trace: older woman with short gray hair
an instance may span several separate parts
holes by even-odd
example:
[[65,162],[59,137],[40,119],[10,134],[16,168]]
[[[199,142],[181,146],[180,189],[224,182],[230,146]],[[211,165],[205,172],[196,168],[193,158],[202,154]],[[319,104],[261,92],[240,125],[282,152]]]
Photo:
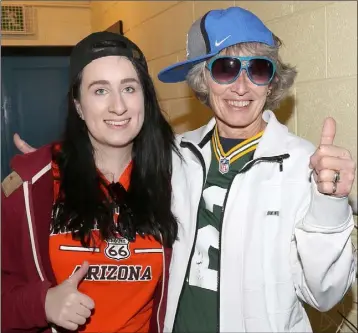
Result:
[[347,199],[354,180],[355,165],[348,151],[334,145],[335,122],[331,117],[324,121],[319,148],[293,134],[277,120],[273,112],[287,95],[296,75],[294,67],[284,63],[279,56],[281,41],[252,13],[236,6],[223,10],[212,10],[193,24],[188,34],[187,60],[170,66],[159,73],[160,81],[171,83],[186,81],[198,98],[212,110],[214,117],[206,126],[179,136],[179,142],[185,163],[173,173],[174,213],[179,219],[179,241],[174,244],[165,328],[166,332],[308,332],[312,330],[303,306],[304,301],[322,312],[328,310],[340,301],[354,280],[355,269],[353,251],[350,236],[353,226],[352,210]]

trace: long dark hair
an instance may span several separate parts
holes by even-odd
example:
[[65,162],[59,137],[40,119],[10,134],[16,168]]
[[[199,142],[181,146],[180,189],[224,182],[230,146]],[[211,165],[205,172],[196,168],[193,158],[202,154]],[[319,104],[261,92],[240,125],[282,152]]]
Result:
[[[161,112],[152,80],[145,65],[135,59],[129,58],[138,74],[144,95],[145,110],[144,123],[138,135],[133,141],[132,160],[132,168],[129,188],[119,204],[117,199],[104,194],[103,187],[104,183],[97,171],[94,158],[94,151],[90,141],[86,124],[78,115],[75,105],[74,100],[80,100],[80,88],[82,77],[81,72],[77,77],[71,88],[68,98],[68,113],[63,141],[59,151],[54,151],[53,158],[59,167],[60,175],[60,194],[54,205],[52,227],[52,232],[59,232],[63,231],[72,232],[73,237],[80,240],[83,246],[91,246],[91,229],[97,227],[103,240],[110,238],[118,231],[122,233],[131,228],[141,236],[152,235],[165,246],[171,246],[177,237],[177,221],[171,211],[172,189],[171,190],[172,152],[180,154],[176,148],[174,134],[169,124]],[[113,222],[113,212],[116,207],[120,209],[117,227]],[[104,43],[95,47],[105,47],[109,44]]]

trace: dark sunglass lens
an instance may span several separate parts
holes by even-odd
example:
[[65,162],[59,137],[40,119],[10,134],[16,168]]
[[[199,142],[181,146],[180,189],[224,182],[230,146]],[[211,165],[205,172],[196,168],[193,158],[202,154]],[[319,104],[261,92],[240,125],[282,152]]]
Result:
[[252,59],[250,62],[248,70],[249,70],[249,74],[253,82],[257,84],[265,84],[269,83],[274,71],[273,65],[269,60],[263,59]]
[[239,60],[234,58],[226,57],[228,58],[219,58],[214,61],[211,68],[212,75],[215,80],[220,83],[226,83],[231,81],[237,76],[240,71],[241,67],[241,64]]

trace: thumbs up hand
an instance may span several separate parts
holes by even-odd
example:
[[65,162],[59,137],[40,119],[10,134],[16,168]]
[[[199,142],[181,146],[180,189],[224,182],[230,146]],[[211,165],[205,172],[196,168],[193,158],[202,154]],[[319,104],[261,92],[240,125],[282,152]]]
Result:
[[16,132],[13,137],[13,140],[15,145],[21,152],[25,154],[28,153],[36,151],[36,149],[32,147],[26,142],[20,138],[20,137]]
[[344,148],[338,147],[333,144],[336,132],[336,121],[332,118],[326,118],[323,125],[319,147],[317,149],[310,159],[310,168],[313,169],[313,175],[319,192],[337,197],[346,197],[350,192],[354,181],[356,165],[351,156],[350,152]]
[[91,316],[91,311],[94,307],[94,301],[89,297],[81,293],[77,290],[79,284],[86,275],[89,267],[88,262],[84,262],[80,268],[70,277],[59,285],[48,290],[45,301],[45,309],[47,321],[56,325],[72,331],[78,330],[78,326],[85,324],[86,320]]

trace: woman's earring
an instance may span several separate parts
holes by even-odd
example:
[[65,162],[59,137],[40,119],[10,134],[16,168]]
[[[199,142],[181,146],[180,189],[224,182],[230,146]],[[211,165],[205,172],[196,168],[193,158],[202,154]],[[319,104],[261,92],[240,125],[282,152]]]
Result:
[[268,89],[267,94],[267,96],[271,95],[271,89]]
[[77,108],[76,108],[78,116],[80,117],[80,119],[84,120],[84,118],[82,112]]

